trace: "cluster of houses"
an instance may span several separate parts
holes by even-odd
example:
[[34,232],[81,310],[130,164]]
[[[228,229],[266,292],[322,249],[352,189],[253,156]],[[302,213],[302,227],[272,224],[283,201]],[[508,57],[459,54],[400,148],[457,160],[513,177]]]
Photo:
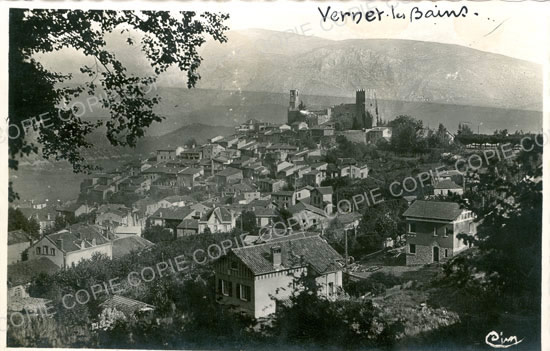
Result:
[[[238,126],[234,135],[214,137],[204,144],[158,150],[148,158],[131,162],[111,171],[91,175],[82,182],[79,200],[59,206],[36,204],[19,208],[27,218],[34,218],[40,225],[41,239],[35,240],[20,230],[9,233],[8,270],[11,297],[29,297],[25,288],[36,271],[48,273],[73,266],[97,253],[113,258],[154,245],[141,236],[148,227],[160,227],[171,233],[174,239],[191,235],[232,232],[237,226],[237,219],[246,211],[254,213],[257,227],[268,228],[281,219],[281,210],[301,220],[301,225],[308,230],[300,234],[266,241],[258,237],[252,245],[235,249],[215,263],[216,289],[220,303],[230,305],[257,318],[268,316],[276,307],[270,295],[285,299],[290,293],[293,279],[303,273],[314,274],[322,289],[320,293],[334,299],[341,288],[345,261],[323,238],[323,233],[333,219],[333,187],[323,185],[323,180],[344,177],[363,180],[369,176],[369,166],[360,160],[341,158],[333,163],[324,162],[325,154],[337,135],[343,135],[354,141],[368,143],[391,138],[391,128],[372,126],[379,117],[363,92],[357,92],[357,103],[321,111],[303,111],[298,108],[298,92],[292,90],[289,111],[289,124],[277,125],[251,120]],[[413,265],[445,261],[467,247],[456,237],[458,233],[475,233],[474,216],[453,203],[415,200],[404,214],[407,222],[406,264]],[[464,180],[452,171],[440,172],[434,195],[462,194]],[[365,128],[349,133],[336,131],[334,117],[347,112]],[[352,229],[358,227],[360,214],[338,214],[340,221]],[[56,232],[50,231],[59,215],[76,223]],[[316,147],[298,147],[295,142],[305,133],[317,143]],[[117,296],[116,301],[127,301]]]

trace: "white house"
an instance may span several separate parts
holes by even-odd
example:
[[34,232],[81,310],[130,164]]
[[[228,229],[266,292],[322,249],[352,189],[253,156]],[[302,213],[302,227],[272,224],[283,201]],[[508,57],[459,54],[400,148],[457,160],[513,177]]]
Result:
[[313,275],[321,288],[318,293],[328,299],[335,298],[338,290],[342,285],[342,272],[344,265],[344,260],[325,240],[317,236],[311,236],[301,237],[232,249],[228,254],[215,262],[216,288],[216,293],[219,303],[233,307],[235,311],[245,313],[257,318],[265,317],[275,312],[278,304],[272,297],[278,300],[283,300],[291,295],[292,291],[297,288],[296,281],[302,274]]
[[206,231],[207,227],[211,233],[221,232],[226,233],[230,232],[235,226],[236,221],[234,216],[232,212],[225,208],[221,207],[216,207],[211,210],[205,213],[199,221],[198,226],[198,232],[203,233]]

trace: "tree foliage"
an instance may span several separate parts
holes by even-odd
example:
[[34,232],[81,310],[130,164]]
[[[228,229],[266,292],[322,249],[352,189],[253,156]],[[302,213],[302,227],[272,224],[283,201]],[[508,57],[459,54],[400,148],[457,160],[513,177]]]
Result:
[[[220,42],[228,41],[223,32],[228,29],[224,24],[229,15],[206,12],[199,15],[192,11],[181,11],[177,13],[156,11],[66,10],[37,9],[33,10],[10,9],[9,54],[9,158],[9,168],[17,170],[19,158],[34,153],[49,159],[70,161],[75,172],[86,171],[94,168],[87,163],[81,152],[93,146],[86,137],[101,127],[111,145],[134,146],[153,122],[160,122],[163,118],[152,110],[161,99],[152,92],[158,76],[174,65],[185,74],[188,88],[193,88],[200,78],[198,71],[202,59],[197,50],[205,43],[207,35]],[[80,73],[88,77],[87,82],[75,84],[70,73],[51,72],[39,62],[36,56],[68,48],[74,49],[90,59],[90,63],[80,67]],[[139,45],[150,65],[152,73],[130,72],[107,45],[106,37],[114,33],[127,36],[126,43],[130,46]],[[72,101],[94,95],[99,101],[100,106],[108,110],[110,115],[107,120],[92,121],[82,118],[83,112],[74,105],[68,107]],[[17,199],[17,194],[10,188],[10,200]],[[38,133],[35,140],[28,134],[32,129]],[[135,42],[131,33],[141,37],[141,43]]]
[[143,237],[148,240],[154,243],[157,243],[165,241],[170,241],[174,239],[174,235],[171,231],[170,229],[165,228],[161,226],[149,226],[143,233]]
[[423,143],[423,124],[421,120],[417,120],[407,115],[400,115],[388,123],[388,124],[392,129],[391,145],[394,150],[400,152],[417,152],[423,149],[422,141]]
[[294,290],[289,298],[289,304],[282,301],[277,301],[278,308],[272,326],[269,331],[282,345],[298,345],[304,347],[319,347],[336,346],[340,348],[360,348],[391,345],[395,340],[390,334],[396,335],[388,331],[393,327],[378,317],[379,313],[378,309],[373,305],[371,300],[350,298],[332,301],[323,296],[320,286],[313,276],[303,275],[295,280],[295,285],[300,288]]
[[254,212],[250,211],[243,211],[236,221],[236,228],[241,229],[242,227],[242,232],[247,233],[254,235],[257,234],[259,228],[258,228],[256,220],[256,216]]
[[382,248],[383,241],[387,238],[395,239],[399,236],[405,233],[405,221],[402,215],[407,207],[407,202],[401,199],[394,199],[385,201],[375,205],[366,207],[362,218],[358,228],[358,242],[361,246],[363,253],[375,251]]
[[457,134],[462,135],[469,135],[473,134],[473,132],[469,125],[464,123],[459,123],[458,127],[458,131]]
[[[474,244],[478,250],[453,260],[447,267],[446,272],[453,282],[462,287],[468,286],[477,288],[478,295],[485,296],[488,301],[498,301],[499,306],[519,307],[536,309],[540,308],[542,221],[542,148],[533,142],[525,148],[532,151],[523,151],[514,159],[492,160],[486,172],[480,174],[476,172],[470,175],[474,182],[474,191],[467,192],[464,196],[463,205],[477,215],[477,233],[475,237],[459,234],[460,238]],[[507,301],[502,300],[507,297]]]
[[20,209],[17,209],[10,207],[8,211],[8,231],[22,230],[31,235],[33,238],[38,239],[40,235],[40,226],[38,222],[35,218],[27,219]]

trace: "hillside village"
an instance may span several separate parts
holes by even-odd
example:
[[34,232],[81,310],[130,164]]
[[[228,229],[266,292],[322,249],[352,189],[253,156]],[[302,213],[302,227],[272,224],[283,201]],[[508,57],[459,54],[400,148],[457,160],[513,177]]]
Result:
[[[123,260],[170,247],[202,249],[200,259],[210,257],[202,275],[213,277],[213,285],[208,285],[220,306],[259,320],[268,320],[295,292],[289,288],[304,273],[316,279],[318,296],[335,301],[376,274],[421,272],[427,267],[437,267],[469,249],[472,245],[459,235],[475,236],[478,224],[475,214],[461,205],[462,194],[476,189],[476,183],[454,165],[470,154],[497,147],[491,143],[463,144],[441,124],[436,131],[423,127],[421,122],[406,116],[380,116],[374,91],[357,90],[355,103],[329,106],[323,109],[309,109],[296,90],[290,90],[287,124],[262,123],[260,116],[237,126],[233,135],[215,137],[200,145],[194,140],[182,140],[181,146],[157,150],[153,155],[92,174],[82,182],[78,199],[54,206],[34,201],[9,210],[20,214],[22,226],[9,232],[8,267],[10,311],[37,314],[53,297],[37,293],[37,275],[52,276],[97,262]],[[142,299],[128,286],[114,294],[105,294],[97,314],[105,318],[105,310],[116,309],[131,317],[160,309],[152,300]],[[413,130],[417,145],[402,143],[409,127]],[[469,126],[460,126],[459,133],[472,135]],[[208,245],[200,246],[201,238],[209,237]],[[453,324],[448,317],[443,323]],[[94,321],[96,328],[102,321]]]

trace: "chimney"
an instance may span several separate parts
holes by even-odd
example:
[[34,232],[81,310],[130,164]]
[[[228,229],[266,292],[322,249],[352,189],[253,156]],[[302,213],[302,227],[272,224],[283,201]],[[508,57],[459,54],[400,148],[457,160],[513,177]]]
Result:
[[281,266],[282,262],[281,247],[279,246],[275,246],[271,248],[272,258],[273,265],[275,268],[279,268]]
[[96,240],[94,237],[91,241],[92,246],[96,246]]
[[161,217],[162,219],[163,215],[162,211],[160,212],[159,213],[159,217]]
[[56,242],[56,244],[60,250],[64,250],[63,243],[63,239],[57,239]]

